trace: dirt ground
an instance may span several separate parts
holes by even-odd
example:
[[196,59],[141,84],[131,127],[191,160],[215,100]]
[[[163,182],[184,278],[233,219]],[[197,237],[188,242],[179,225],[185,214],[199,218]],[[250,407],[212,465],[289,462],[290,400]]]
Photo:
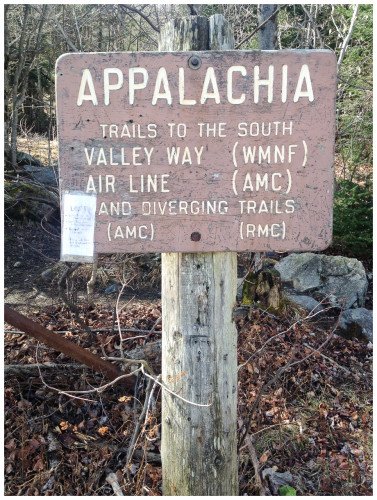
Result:
[[[253,464],[248,446],[241,442],[239,453],[239,477],[240,495],[259,495],[255,474],[263,479],[264,488],[275,494],[280,473],[299,495],[372,495],[372,346],[359,339],[345,339],[332,333],[336,318],[328,318],[326,322],[305,319],[300,310],[291,309],[281,319],[259,309],[253,309],[237,319],[239,364],[244,364],[239,373],[239,435],[250,422],[249,430],[259,466]],[[60,391],[87,390],[105,383],[101,376],[74,363],[64,355],[45,347],[9,325],[5,325],[5,363],[7,367],[5,382],[5,473],[6,495],[115,495],[107,477],[113,471],[125,495],[161,496],[160,425],[160,392],[156,390],[145,420],[136,428],[147,391],[145,378],[139,377],[132,396],[116,386],[102,393],[75,399]],[[161,321],[159,261],[150,257],[108,256],[100,259],[93,304],[86,301],[86,285],[91,273],[91,265],[82,265],[63,286],[65,296],[77,305],[79,319],[59,296],[59,281],[67,265],[59,262],[59,229],[38,224],[14,224],[5,226],[5,302],[34,320],[99,355],[119,356],[119,338],[114,313],[120,282],[129,276],[129,282],[122,295],[121,327],[129,330],[122,333],[129,351],[157,345],[161,337]],[[298,360],[296,364],[275,380],[276,372],[289,361]],[[17,370],[18,365],[35,365],[31,370]],[[158,354],[153,361],[153,368],[159,373]],[[83,324],[93,332],[83,331]],[[371,290],[367,302],[371,306]],[[330,337],[325,346],[316,351]]]

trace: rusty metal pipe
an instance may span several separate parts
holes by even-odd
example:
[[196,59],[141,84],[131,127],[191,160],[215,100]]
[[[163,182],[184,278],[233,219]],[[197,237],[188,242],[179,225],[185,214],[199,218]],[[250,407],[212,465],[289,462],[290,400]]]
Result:
[[[22,331],[26,334],[33,337],[56,350],[61,352],[68,356],[98,372],[100,372],[109,379],[112,380],[124,374],[114,365],[109,362],[104,360],[61,336],[48,330],[41,325],[35,322],[6,305],[4,307],[4,318],[7,323]],[[133,390],[134,384],[134,377],[121,379],[120,383],[129,390]]]

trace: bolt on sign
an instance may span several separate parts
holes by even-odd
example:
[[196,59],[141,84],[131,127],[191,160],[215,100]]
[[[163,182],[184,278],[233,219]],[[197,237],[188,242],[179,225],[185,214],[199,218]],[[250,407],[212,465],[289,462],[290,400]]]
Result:
[[328,246],[332,239],[333,163],[335,131],[336,58],[330,50],[289,50],[283,51],[249,51],[149,53],[73,53],[62,55],[57,61],[56,72],[61,197],[62,201],[62,260],[92,261],[94,253],[141,252],[284,251],[322,250]]

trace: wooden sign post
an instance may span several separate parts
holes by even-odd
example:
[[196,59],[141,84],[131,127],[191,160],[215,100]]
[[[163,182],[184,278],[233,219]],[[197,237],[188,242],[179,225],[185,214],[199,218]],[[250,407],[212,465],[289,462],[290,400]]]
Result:
[[167,390],[163,391],[162,446],[164,495],[238,495],[236,439],[237,417],[237,339],[232,314],[236,296],[237,251],[312,251],[327,248],[332,236],[333,164],[335,133],[336,60],[332,51],[234,51],[233,33],[222,15],[213,15],[209,19],[195,16],[170,22],[161,31],[159,52],[111,53],[75,53],[62,55],[57,62],[57,115],[59,139],[60,184],[62,203],[62,260],[92,262],[96,253],[162,252],[162,307],[163,311],[162,378]]
[[[184,403],[164,391],[162,410],[162,437],[163,495],[179,495],[194,496],[205,495],[238,496],[237,436],[237,332],[232,316],[236,296],[237,276],[237,258],[235,252],[212,252],[208,253],[162,253],[162,326],[163,330],[162,351],[162,378],[169,388],[195,404]],[[193,17],[174,21],[166,25],[161,33],[159,49],[165,51],[188,50],[192,51],[233,49],[234,39],[230,28],[223,16],[215,15],[209,18]],[[196,404],[210,404],[207,408]]]

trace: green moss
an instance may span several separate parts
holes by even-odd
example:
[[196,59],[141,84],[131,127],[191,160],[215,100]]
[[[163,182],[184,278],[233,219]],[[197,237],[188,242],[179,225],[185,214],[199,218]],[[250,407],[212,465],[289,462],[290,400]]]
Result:
[[286,310],[287,302],[282,296],[280,274],[273,266],[275,265],[276,261],[269,259],[265,259],[262,266],[262,269],[256,272],[250,272],[244,281],[242,295],[242,305],[251,306],[255,306],[277,315],[282,315]]
[[296,489],[288,485],[284,485],[280,487],[278,491],[281,496],[296,496],[297,494]]
[[257,284],[257,274],[253,272],[249,273],[244,281],[243,285],[242,294],[242,305],[252,305],[254,304],[254,300]]

